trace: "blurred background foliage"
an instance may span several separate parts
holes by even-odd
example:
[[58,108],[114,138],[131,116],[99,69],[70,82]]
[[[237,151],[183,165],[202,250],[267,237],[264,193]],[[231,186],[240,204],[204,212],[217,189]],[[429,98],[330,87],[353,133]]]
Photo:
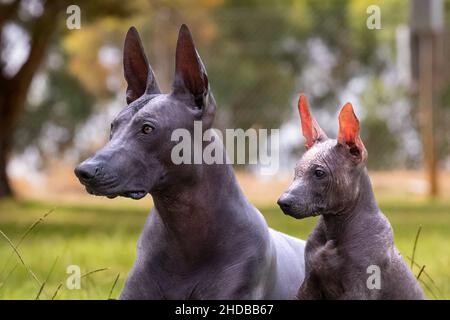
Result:
[[[44,18],[46,12],[53,11],[44,24],[52,24],[50,41],[29,88],[22,112],[9,122],[14,123],[11,147],[13,155],[33,154],[33,165],[39,170],[45,169],[55,157],[75,162],[84,157],[108,137],[107,124],[121,107],[125,106],[121,59],[123,40],[129,26],[136,25],[142,36],[150,62],[164,91],[169,91],[174,67],[174,50],[179,25],[186,22],[193,32],[197,47],[206,66],[219,108],[215,126],[219,128],[282,128],[282,139],[294,141],[282,149],[283,157],[295,159],[302,148],[301,137],[295,106],[298,92],[309,94],[312,109],[324,129],[333,137],[337,129],[337,111],[348,100],[352,101],[362,121],[362,135],[370,154],[368,165],[371,169],[421,168],[422,160],[417,110],[409,81],[401,78],[405,54],[399,43],[401,28],[408,26],[410,3],[406,0],[377,1],[361,0],[316,1],[312,0],[264,1],[219,0],[209,1],[165,1],[161,0],[115,1],[78,1],[81,11],[81,30],[68,30],[65,25],[67,2],[63,1],[19,0],[2,2],[4,17],[10,5],[16,4],[18,14],[10,15],[0,26],[2,30],[2,70],[5,81],[14,76],[7,73],[12,47],[23,47],[27,52],[27,42],[32,42],[34,31],[30,22]],[[443,90],[436,130],[439,138],[439,157],[443,166],[448,168],[449,138],[445,125],[449,119],[450,85]],[[370,31],[366,26],[368,7],[374,4],[380,6],[382,29]],[[16,38],[8,40],[8,30],[14,27],[22,30]],[[292,135],[294,125],[298,128],[298,138]],[[446,11],[450,10],[450,1],[445,1]]]

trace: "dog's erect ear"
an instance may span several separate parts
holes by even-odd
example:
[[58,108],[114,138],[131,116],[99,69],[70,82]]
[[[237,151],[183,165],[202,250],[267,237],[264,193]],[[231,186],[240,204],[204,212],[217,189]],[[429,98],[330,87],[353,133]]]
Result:
[[353,158],[358,162],[365,161],[367,157],[367,151],[359,135],[360,128],[358,119],[355,114],[352,106],[350,103],[346,103],[342,109],[339,115],[339,124],[338,143],[342,145],[347,148]]
[[188,93],[193,96],[195,103],[198,108],[204,108],[209,88],[208,78],[203,64],[197,52],[190,32],[187,26],[183,24],[180,29],[176,48],[175,77],[173,84],[173,90],[176,95],[178,93],[183,94]]
[[148,62],[142,46],[138,31],[132,26],[128,31],[125,39],[123,60],[124,70],[124,75],[128,85],[126,93],[126,99],[128,104],[129,104],[140,97],[145,93],[154,94],[159,94],[160,90],[158,86],[153,72]]
[[305,95],[300,95],[298,103],[298,109],[300,114],[302,130],[305,141],[305,147],[308,149],[312,147],[317,141],[322,141],[327,139],[326,135],[320,127],[317,122],[311,115],[309,109],[307,98]]

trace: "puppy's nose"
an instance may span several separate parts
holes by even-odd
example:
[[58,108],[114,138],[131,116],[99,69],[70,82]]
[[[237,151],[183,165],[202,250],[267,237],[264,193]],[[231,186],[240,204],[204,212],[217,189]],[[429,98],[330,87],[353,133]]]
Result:
[[80,181],[84,182],[88,182],[96,177],[100,170],[98,165],[94,163],[90,162],[84,162],[75,168],[75,174],[79,179]]
[[283,211],[289,210],[292,206],[293,202],[292,197],[286,194],[284,194],[278,199],[277,203]]

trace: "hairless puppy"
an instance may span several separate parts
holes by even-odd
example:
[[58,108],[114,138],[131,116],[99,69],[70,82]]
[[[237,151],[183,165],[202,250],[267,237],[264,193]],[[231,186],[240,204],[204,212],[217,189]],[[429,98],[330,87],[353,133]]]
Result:
[[307,150],[296,166],[294,182],[277,202],[285,213],[299,219],[320,215],[319,221],[307,241],[305,252],[305,279],[298,293],[298,299],[423,299],[424,295],[414,276],[404,262],[393,242],[393,233],[390,223],[380,210],[375,199],[368,174],[364,163],[367,157],[367,152],[359,136],[359,122],[355,115],[351,104],[347,103],[342,109],[339,115],[339,132],[337,140],[328,138],[311,115],[309,111],[306,96],[300,96],[299,107],[303,134],[306,141],[305,146]]

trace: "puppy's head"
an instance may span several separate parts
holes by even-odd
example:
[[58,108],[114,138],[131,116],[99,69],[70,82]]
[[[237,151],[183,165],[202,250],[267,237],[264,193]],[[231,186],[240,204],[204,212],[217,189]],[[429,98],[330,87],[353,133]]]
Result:
[[302,130],[305,140],[305,146],[307,150],[296,165],[294,181],[288,189],[280,198],[278,202],[283,212],[296,218],[303,218],[323,214],[338,214],[350,206],[356,199],[360,190],[359,178],[365,171],[364,161],[367,157],[367,152],[359,136],[359,122],[354,113],[352,105],[348,102],[342,109],[339,116],[339,134],[337,139],[329,139],[309,112],[307,98],[301,94],[298,106],[301,119]]

